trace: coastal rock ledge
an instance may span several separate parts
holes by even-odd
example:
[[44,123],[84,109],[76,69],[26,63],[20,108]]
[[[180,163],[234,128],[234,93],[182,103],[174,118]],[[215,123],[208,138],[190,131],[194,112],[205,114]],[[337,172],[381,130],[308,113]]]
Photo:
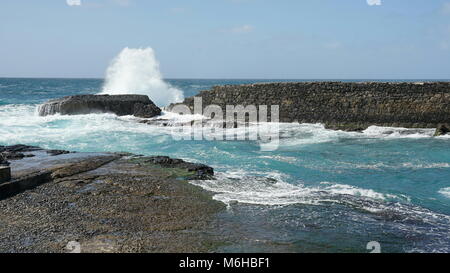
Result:
[[216,248],[224,244],[225,239],[212,232],[216,230],[216,215],[226,209],[224,204],[212,199],[212,194],[187,182],[191,180],[213,179],[214,171],[211,167],[178,159],[160,156],[140,156],[127,153],[71,153],[24,145],[0,146],[0,152],[8,156],[9,166],[0,166],[0,216],[1,222],[0,253],[52,253],[71,252],[73,248],[68,248],[69,244],[75,240],[80,245],[81,253],[202,253],[217,252]]
[[147,96],[143,95],[75,95],[52,100],[49,101],[40,106],[38,111],[40,116],[45,116],[57,114],[66,115],[73,115],[97,113],[113,113],[119,116],[132,115],[143,118],[151,118],[161,114],[161,109],[154,104]]

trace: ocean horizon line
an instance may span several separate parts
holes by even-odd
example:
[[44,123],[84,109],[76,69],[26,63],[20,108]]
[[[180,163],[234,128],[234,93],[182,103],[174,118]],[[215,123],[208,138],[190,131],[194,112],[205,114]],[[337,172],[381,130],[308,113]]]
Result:
[[[163,80],[255,80],[262,81],[260,80],[292,81],[409,81],[450,81],[450,78],[446,79],[436,78],[189,78],[185,77],[175,78],[169,77],[171,78],[163,78]],[[20,79],[55,80],[105,80],[105,78],[91,77],[12,77],[0,76],[0,79]]]

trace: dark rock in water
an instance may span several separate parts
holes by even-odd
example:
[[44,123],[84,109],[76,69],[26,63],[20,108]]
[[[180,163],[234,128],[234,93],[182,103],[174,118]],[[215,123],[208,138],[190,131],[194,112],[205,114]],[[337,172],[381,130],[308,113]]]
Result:
[[[406,135],[404,136],[418,134],[425,135],[427,134],[427,130],[425,129],[409,129],[407,130],[403,130],[399,131],[400,136],[401,135]],[[391,135],[393,133],[392,131]]]
[[139,122],[145,124],[154,126],[165,127],[179,127],[186,126],[184,127],[194,126],[211,127],[227,129],[232,129],[249,127],[251,125],[247,122],[229,121],[216,121],[208,119],[197,120],[185,121],[180,121],[165,119],[151,119],[147,120],[143,120]]
[[150,163],[154,164],[159,165],[166,168],[175,168],[182,169],[186,171],[195,173],[195,179],[206,179],[211,178],[214,174],[214,170],[213,168],[203,164],[201,164],[186,162],[180,159],[174,159],[169,157],[163,156],[156,156],[152,157],[148,157],[142,158],[146,163]]
[[47,150],[46,152],[52,156],[62,155],[63,154],[67,154],[71,153],[70,151],[60,150]]
[[31,155],[26,155],[22,153],[18,152],[2,152],[1,155],[2,156],[4,160],[18,160],[22,159],[26,157],[31,157]]
[[41,150],[41,148],[33,146],[21,145],[15,145],[11,146],[0,146],[0,165],[4,165],[9,166],[9,164],[8,160],[18,160],[22,159],[26,157],[32,157],[35,155],[31,154],[24,154],[24,152],[29,152]]
[[139,103],[134,105],[134,116],[144,118],[151,118],[157,116],[161,114],[161,109],[154,104],[153,103],[149,104],[148,104]]
[[[38,151],[42,151],[43,149],[39,147],[19,144],[18,145],[6,146],[0,146],[0,166],[3,159],[4,160],[19,160],[28,157],[34,157],[34,155],[29,153],[31,152]],[[64,154],[68,154],[72,152],[68,151],[62,150],[46,150],[47,153],[53,156]],[[30,154],[23,154],[27,152]]]
[[153,119],[149,120],[143,120],[138,123],[141,123],[151,125],[165,127],[169,126],[171,123],[171,121],[167,119]]
[[119,116],[130,115],[147,118],[160,115],[161,109],[154,104],[147,96],[143,95],[79,95],[75,96],[70,96],[48,101],[39,107],[39,115],[42,116],[53,115],[58,113],[64,115],[71,115],[97,113],[113,113]]
[[29,152],[42,150],[42,148],[34,146],[31,146],[19,144],[18,145],[6,146],[1,146],[0,144],[0,153],[7,152],[11,152],[15,153],[16,152]]
[[343,124],[329,123],[325,123],[325,128],[331,130],[340,130],[350,132],[361,132],[368,128],[367,127],[357,123],[347,123]]
[[449,124],[443,124],[439,125],[436,131],[435,136],[440,136],[445,135],[449,133],[450,133],[450,128]]

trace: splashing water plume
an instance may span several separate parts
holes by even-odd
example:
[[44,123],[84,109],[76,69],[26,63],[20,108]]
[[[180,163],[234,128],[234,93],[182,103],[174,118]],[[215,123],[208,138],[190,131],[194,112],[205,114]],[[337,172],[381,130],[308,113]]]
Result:
[[126,47],[113,61],[107,70],[105,84],[101,93],[102,94],[118,95],[119,94],[139,94],[146,95],[159,106],[165,106],[174,102],[181,102],[184,98],[183,92],[167,83],[163,79],[159,67],[159,62],[156,60],[154,50],[151,48],[135,49]]

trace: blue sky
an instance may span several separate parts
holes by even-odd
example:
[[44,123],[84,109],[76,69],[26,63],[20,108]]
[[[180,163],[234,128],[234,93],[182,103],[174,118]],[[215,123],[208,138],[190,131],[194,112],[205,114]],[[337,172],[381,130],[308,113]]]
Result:
[[0,5],[0,77],[103,77],[106,69],[112,58],[125,47],[152,47],[155,51],[165,78],[279,78],[302,79],[415,79],[450,79],[450,0],[248,0],[81,0],[81,5],[76,5],[78,0],[1,0]]

